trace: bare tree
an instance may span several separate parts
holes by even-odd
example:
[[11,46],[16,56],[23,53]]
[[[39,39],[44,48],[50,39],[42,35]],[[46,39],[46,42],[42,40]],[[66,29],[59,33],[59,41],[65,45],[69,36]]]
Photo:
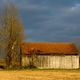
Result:
[[28,55],[29,59],[29,66],[30,68],[34,68],[38,65],[37,64],[39,61],[37,54],[41,53],[40,52],[40,51],[33,48],[29,51],[29,57]]
[[23,28],[22,24],[20,20],[20,16],[18,14],[18,10],[16,6],[12,4],[7,4],[9,5],[6,5],[2,13],[0,20],[0,27],[1,25],[0,30],[0,41],[2,44],[2,41],[5,47],[6,62],[6,66],[9,68],[12,67],[10,68],[14,67],[21,66],[21,59],[22,55],[20,45],[22,41],[23,37]]

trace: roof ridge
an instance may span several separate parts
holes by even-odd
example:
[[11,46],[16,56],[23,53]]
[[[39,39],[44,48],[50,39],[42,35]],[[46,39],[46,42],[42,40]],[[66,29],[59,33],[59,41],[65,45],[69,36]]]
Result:
[[45,43],[52,44],[75,44],[71,42],[22,42],[25,43],[44,43],[47,44]]

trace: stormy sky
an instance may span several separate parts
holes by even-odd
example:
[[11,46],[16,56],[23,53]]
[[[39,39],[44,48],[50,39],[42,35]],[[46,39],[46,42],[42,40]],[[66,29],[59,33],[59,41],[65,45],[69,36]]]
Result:
[[[26,38],[24,39],[27,41],[31,41],[36,42],[34,41],[41,42],[70,42],[74,41],[78,38],[80,37],[80,0],[9,0],[10,1],[11,1],[15,4],[16,4],[20,11],[20,16],[21,14],[22,21],[24,25]],[[0,0],[1,1],[0,3],[1,5],[7,3],[8,3],[8,0]]]

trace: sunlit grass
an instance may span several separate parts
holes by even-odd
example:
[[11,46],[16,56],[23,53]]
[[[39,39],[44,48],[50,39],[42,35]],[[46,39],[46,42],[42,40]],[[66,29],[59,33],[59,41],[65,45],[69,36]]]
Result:
[[0,80],[80,80],[80,70],[57,70],[59,69],[55,70],[40,70],[36,69],[38,70],[34,69],[28,70],[29,69],[25,70],[8,70],[10,71],[6,70],[1,70],[0,73]]

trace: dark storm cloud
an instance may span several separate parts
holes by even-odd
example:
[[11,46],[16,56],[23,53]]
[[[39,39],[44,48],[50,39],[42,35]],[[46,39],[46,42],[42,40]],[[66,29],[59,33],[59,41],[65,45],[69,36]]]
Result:
[[[80,0],[10,0],[13,1],[18,6],[21,12],[21,14],[22,20],[25,26],[25,31],[26,35],[28,35],[26,40],[31,41],[72,41],[76,38],[80,37]],[[3,0],[4,2],[7,0]]]

